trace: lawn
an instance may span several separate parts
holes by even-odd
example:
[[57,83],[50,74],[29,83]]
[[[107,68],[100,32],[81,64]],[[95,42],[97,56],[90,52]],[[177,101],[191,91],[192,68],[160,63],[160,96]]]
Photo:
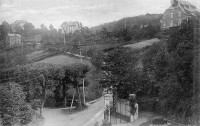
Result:
[[125,45],[124,47],[129,47],[133,49],[141,49],[147,46],[149,46],[155,43],[160,42],[160,40],[156,38],[152,39],[139,42],[138,43]]
[[[47,58],[37,62],[35,63],[48,63],[55,64],[59,64],[66,65],[64,64],[68,65],[76,63],[81,63],[81,62],[80,58],[71,57],[66,55],[64,55],[60,54],[62,55],[58,55],[51,57]],[[83,64],[88,64],[86,65],[92,66],[91,62],[89,60],[85,59],[83,59]]]

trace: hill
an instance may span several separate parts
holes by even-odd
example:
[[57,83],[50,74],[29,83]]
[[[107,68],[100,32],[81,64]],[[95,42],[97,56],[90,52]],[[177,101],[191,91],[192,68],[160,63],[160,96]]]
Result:
[[121,19],[117,21],[112,21],[114,22],[107,23],[97,26],[91,28],[91,29],[93,32],[100,31],[103,29],[101,28],[106,28],[107,30],[111,32],[112,31],[117,30],[117,31],[121,30],[125,28],[125,23],[126,25],[126,27],[129,28],[133,27],[135,25],[146,25],[150,24],[154,26],[160,24],[160,19],[162,15],[163,14],[144,14],[146,15],[142,15],[133,17],[128,17]]

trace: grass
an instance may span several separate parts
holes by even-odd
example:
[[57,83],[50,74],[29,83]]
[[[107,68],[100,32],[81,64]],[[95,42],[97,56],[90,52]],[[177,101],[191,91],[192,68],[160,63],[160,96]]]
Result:
[[139,42],[138,43],[125,45],[124,47],[129,47],[135,49],[140,49],[145,47],[148,46],[153,45],[151,44],[156,43],[160,41],[159,39],[155,38],[156,39],[152,39]]
[[[44,63],[57,64],[68,65],[76,63],[81,63],[81,62],[80,58],[76,58],[65,55],[60,54],[60,55],[53,56],[48,58],[46,58],[37,62],[38,63]],[[83,59],[83,64],[88,64],[86,65],[92,66],[91,62],[85,59]]]

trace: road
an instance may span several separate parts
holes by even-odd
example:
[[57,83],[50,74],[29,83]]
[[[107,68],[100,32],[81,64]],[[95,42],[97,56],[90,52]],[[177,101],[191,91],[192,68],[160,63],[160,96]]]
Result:
[[104,106],[103,100],[105,99],[101,98],[99,100],[88,107],[87,109],[80,112],[75,113],[70,115],[66,115],[62,113],[61,114],[61,109],[44,109],[43,115],[45,119],[44,125],[42,126],[82,126],[92,119],[94,116],[96,114],[102,110]]

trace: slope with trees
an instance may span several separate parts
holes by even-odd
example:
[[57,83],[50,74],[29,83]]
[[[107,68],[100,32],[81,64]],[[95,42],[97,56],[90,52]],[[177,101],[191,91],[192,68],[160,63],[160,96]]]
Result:
[[194,93],[193,81],[194,73],[194,47],[195,41],[194,37],[195,19],[191,19],[183,22],[181,27],[178,27],[174,29],[171,29],[170,36],[168,40],[164,40],[151,46],[138,50],[131,51],[129,48],[119,48],[109,52],[103,59],[104,64],[101,65],[100,69],[106,72],[105,77],[101,79],[102,84],[106,87],[115,87],[119,98],[125,98],[127,99],[130,93],[137,93],[137,99],[140,105],[140,110],[146,110],[156,112],[165,116],[175,118],[179,121],[186,123],[194,123],[198,120],[192,120],[198,118],[199,107],[193,102],[195,94]]

